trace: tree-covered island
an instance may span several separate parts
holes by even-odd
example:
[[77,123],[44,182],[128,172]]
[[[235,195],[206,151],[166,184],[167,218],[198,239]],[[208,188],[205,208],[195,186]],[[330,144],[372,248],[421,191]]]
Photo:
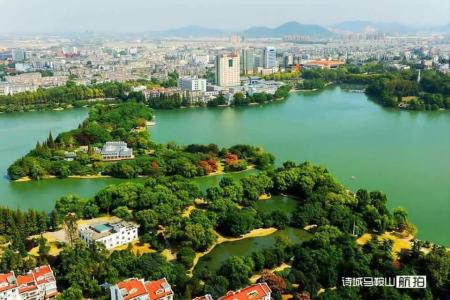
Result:
[[115,105],[98,104],[92,108],[87,119],[76,129],[61,133],[55,138],[50,134],[47,140],[42,143],[37,143],[35,148],[26,155],[15,162],[8,168],[8,174],[11,180],[15,180],[23,178],[38,179],[53,177],[64,178],[70,176],[93,176],[106,175],[121,178],[132,178],[140,176],[175,175],[180,175],[187,178],[225,171],[229,172],[245,170],[250,167],[265,169],[273,164],[274,157],[260,148],[244,145],[237,145],[228,149],[220,149],[215,145],[198,145],[178,146],[174,144],[157,144],[151,140],[147,128],[147,122],[153,119],[153,111],[144,104],[131,101]]

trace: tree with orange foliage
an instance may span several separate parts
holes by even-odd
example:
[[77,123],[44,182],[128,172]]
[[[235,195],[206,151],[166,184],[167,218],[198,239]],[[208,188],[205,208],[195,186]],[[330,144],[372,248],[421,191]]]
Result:
[[213,173],[213,168],[211,166],[208,161],[202,160],[199,163],[199,167],[203,169],[206,175],[210,174],[212,171]]
[[280,276],[275,275],[273,272],[267,269],[264,269],[261,273],[261,278],[258,280],[261,282],[266,282],[272,290],[272,291],[282,293],[286,290],[286,283],[284,279]]
[[235,154],[231,153],[227,153],[225,156],[225,161],[227,165],[236,166],[239,162],[239,157]]
[[212,170],[212,172],[216,172],[218,167],[217,166],[217,161],[215,159],[211,158],[208,161],[208,163]]

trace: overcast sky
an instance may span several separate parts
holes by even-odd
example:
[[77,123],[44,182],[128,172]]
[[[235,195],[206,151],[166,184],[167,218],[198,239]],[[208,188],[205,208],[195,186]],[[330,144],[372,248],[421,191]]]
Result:
[[0,0],[0,32],[78,32],[88,30],[102,32],[135,32],[160,30],[191,25],[196,25],[237,30],[252,26],[275,26],[288,21],[326,25],[348,20],[364,20],[424,25],[441,25],[450,23],[450,0],[69,0]]

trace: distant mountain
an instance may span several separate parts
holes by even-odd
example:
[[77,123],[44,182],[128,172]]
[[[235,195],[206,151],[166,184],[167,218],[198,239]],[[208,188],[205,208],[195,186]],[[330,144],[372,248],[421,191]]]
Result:
[[416,32],[417,28],[412,27],[402,24],[394,22],[381,22],[359,21],[346,21],[333,25],[332,28],[342,32],[362,33],[365,32],[374,32],[395,33],[401,33]]
[[309,24],[303,24],[296,22],[288,22],[277,27],[271,28],[262,26],[258,27],[251,27],[240,32],[199,26],[195,25],[155,32],[150,32],[148,37],[165,38],[187,38],[210,37],[226,37],[235,34],[241,34],[247,38],[277,38],[289,35],[303,35],[310,36],[314,38],[331,38],[337,35],[335,33],[351,32],[355,33],[370,32],[398,33],[433,32],[450,33],[450,24],[442,26],[418,28],[420,27],[412,27],[398,23],[387,23],[364,21],[348,21],[332,25],[329,29],[319,25]]
[[279,26],[275,28],[261,27],[252,27],[246,30],[241,33],[246,37],[252,38],[275,37],[281,37],[289,35],[306,35],[314,37],[323,38],[329,38],[335,36],[335,34],[329,30],[324,27],[317,25],[307,24],[303,24],[296,22],[289,22]]
[[437,26],[430,28],[429,27],[429,31],[443,33],[450,34],[450,23],[442,26]]
[[221,29],[217,29],[204,27],[195,25],[189,26],[157,32],[153,32],[152,35],[159,37],[178,37],[182,38],[195,37],[210,37],[223,36],[227,34],[227,32]]

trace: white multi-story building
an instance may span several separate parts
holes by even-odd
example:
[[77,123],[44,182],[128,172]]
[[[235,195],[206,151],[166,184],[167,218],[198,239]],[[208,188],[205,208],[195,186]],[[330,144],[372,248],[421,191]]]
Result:
[[23,275],[15,276],[14,271],[6,274],[0,274],[0,300],[42,300],[54,298],[58,292],[56,282],[53,271],[49,265],[45,265],[36,268]]
[[222,87],[231,87],[240,85],[240,58],[238,54],[232,53],[234,54],[224,54],[216,56],[215,66],[216,70],[215,76],[216,84]]
[[86,226],[79,229],[78,234],[80,239],[90,245],[94,242],[103,243],[107,249],[111,249],[122,245],[127,244],[133,241],[138,240],[138,231],[139,225],[135,223],[131,222],[127,222],[119,219],[119,220],[114,222],[100,223],[93,225]]
[[205,92],[207,84],[206,79],[202,79],[197,77],[179,77],[177,83],[177,87],[182,90],[185,91],[200,91]]
[[149,281],[147,282],[142,279],[131,278],[124,281],[118,283],[110,288],[111,294],[111,300],[173,300],[173,291],[170,285],[165,278],[160,279],[155,281]]
[[98,149],[98,151],[102,156],[103,160],[107,161],[120,160],[128,159],[132,159],[134,158],[133,154],[133,150],[132,148],[128,148],[127,144],[123,141],[108,141],[110,142],[106,142],[103,146],[102,149]]

